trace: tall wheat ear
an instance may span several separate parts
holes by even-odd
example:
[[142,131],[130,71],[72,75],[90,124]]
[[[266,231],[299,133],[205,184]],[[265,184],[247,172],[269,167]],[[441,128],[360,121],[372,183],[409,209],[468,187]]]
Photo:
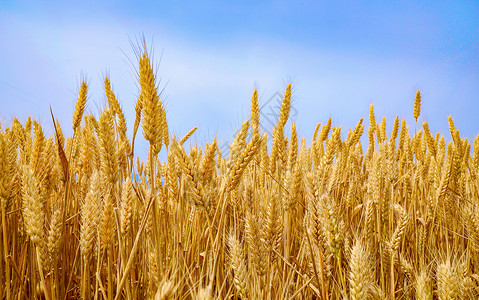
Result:
[[141,103],[143,119],[142,118],[143,128],[143,134],[146,140],[150,142],[150,145],[156,145],[161,140],[162,134],[161,123],[162,125],[162,109],[161,104],[156,86],[156,80],[149,56],[145,49],[139,60],[140,67],[139,78],[141,89],[140,99]]
[[73,116],[72,122],[74,132],[80,126],[81,120],[84,112],[87,99],[87,93],[88,87],[86,82],[82,81],[80,89],[78,98]]

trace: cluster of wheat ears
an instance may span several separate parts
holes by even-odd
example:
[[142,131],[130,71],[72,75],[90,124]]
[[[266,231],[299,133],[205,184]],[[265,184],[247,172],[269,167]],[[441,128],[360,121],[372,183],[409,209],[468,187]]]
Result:
[[[107,77],[105,83],[107,104],[99,117],[84,114],[88,85],[82,82],[73,117],[73,135],[65,139],[60,125],[53,116],[53,137],[46,136],[38,122],[28,119],[24,125],[17,119],[0,130],[0,183],[1,229],[0,297],[8,299],[42,298],[47,299],[146,299],[248,299],[475,299],[479,294],[479,138],[475,139],[473,152],[468,139],[463,139],[449,117],[450,143],[439,133],[432,135],[426,122],[417,127],[421,101],[418,91],[414,104],[415,129],[411,137],[407,124],[396,117],[389,137],[386,131],[386,120],[376,123],[372,104],[369,111],[368,144],[365,152],[360,140],[365,127],[362,118],[353,130],[346,132],[328,122],[317,125],[311,141],[298,140],[295,124],[286,129],[291,103],[291,84],[285,91],[279,118],[269,144],[267,133],[261,133],[257,91],[253,92],[250,119],[244,122],[231,145],[227,157],[222,156],[216,140],[201,147],[193,145],[186,150],[184,145],[196,127],[180,139],[170,135],[152,64],[146,50],[140,54],[138,75],[141,90],[136,105],[136,118],[130,142],[124,114]],[[141,123],[144,138],[150,143],[146,162],[134,158],[134,140]],[[159,161],[158,154],[163,150],[167,161]]]

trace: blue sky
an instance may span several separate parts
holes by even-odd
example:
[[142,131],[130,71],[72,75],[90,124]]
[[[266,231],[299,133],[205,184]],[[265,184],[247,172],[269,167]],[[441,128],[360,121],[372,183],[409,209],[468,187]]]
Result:
[[[133,124],[135,103],[138,93],[135,76],[136,60],[130,42],[135,43],[143,34],[154,51],[155,61],[159,64],[158,75],[165,90],[164,97],[170,129],[180,137],[194,126],[200,127],[194,137],[201,144],[217,135],[220,140],[228,141],[248,114],[253,88],[258,88],[261,102],[269,112],[277,92],[283,93],[288,81],[292,81],[296,124],[301,135],[309,141],[316,124],[325,122],[329,116],[337,126],[342,124],[344,133],[362,117],[367,119],[369,104],[374,104],[377,121],[386,116],[390,126],[396,114],[407,120],[412,132],[414,127],[412,109],[415,92],[419,89],[423,98],[420,122],[428,120],[432,132],[442,131],[447,136],[447,116],[452,115],[462,136],[473,138],[479,133],[479,1],[335,1],[302,2],[294,4],[290,1],[265,2],[253,1],[232,2],[210,1],[164,3],[159,1],[83,1],[79,2],[1,1],[0,7],[0,119],[4,125],[15,115],[23,121],[29,114],[40,120],[48,134],[52,130],[49,113],[50,105],[67,133],[71,134],[71,118],[81,80],[86,78],[90,88],[87,109],[96,114],[106,101],[102,87],[104,74],[109,74],[115,92],[125,110],[130,131]],[[146,152],[146,144],[140,144],[139,152]],[[262,121],[267,124],[268,115],[264,113]]]

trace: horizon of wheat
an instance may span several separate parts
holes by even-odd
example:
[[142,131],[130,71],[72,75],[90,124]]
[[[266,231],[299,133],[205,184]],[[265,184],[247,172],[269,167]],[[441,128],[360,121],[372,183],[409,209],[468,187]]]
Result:
[[[0,298],[13,299],[227,299],[476,299],[479,294],[479,134],[473,142],[461,137],[452,118],[448,119],[450,142],[440,133],[432,133],[427,122],[417,127],[421,109],[421,96],[418,90],[412,108],[416,126],[412,135],[406,122],[396,117],[390,135],[386,131],[386,118],[376,124],[374,106],[370,106],[366,149],[360,141],[366,126],[361,118],[354,128],[348,130],[332,124],[331,119],[315,128],[310,145],[298,135],[294,123],[287,127],[291,105],[291,84],[287,86],[269,150],[267,132],[262,132],[257,90],[253,92],[250,118],[244,122],[231,144],[228,156],[223,158],[216,139],[202,146],[182,146],[196,132],[196,126],[182,138],[171,136],[151,60],[145,47],[138,60],[140,94],[135,106],[136,117],[130,141],[123,109],[113,92],[109,77],[105,78],[105,92],[108,102],[99,116],[84,113],[89,85],[82,82],[72,121],[73,135],[65,138],[60,123],[53,118],[54,136],[46,136],[40,124],[30,118],[23,124],[15,117],[9,126],[0,127],[0,188],[1,220]],[[144,138],[149,142],[148,158],[143,162],[134,154],[134,142],[140,123]],[[163,150],[167,160],[161,161],[158,155]]]

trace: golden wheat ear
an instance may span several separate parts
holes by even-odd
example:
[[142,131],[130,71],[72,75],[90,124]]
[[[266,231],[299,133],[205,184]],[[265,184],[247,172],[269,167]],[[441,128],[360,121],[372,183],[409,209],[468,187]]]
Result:
[[61,138],[62,136],[59,131],[59,128],[57,127],[57,123],[55,120],[51,107],[50,106],[50,110],[53,122],[55,133],[58,150],[58,154],[60,158],[62,165],[62,167],[63,175],[66,182],[68,179],[69,170],[68,161],[63,148],[62,141],[63,139]]
[[75,131],[79,128],[83,114],[84,112],[87,99],[87,91],[88,87],[86,82],[82,81],[80,89],[78,98],[72,120],[73,128],[74,132]]
[[417,120],[420,114],[421,106],[421,95],[419,89],[416,93],[414,104],[414,108],[413,115],[417,123]]

